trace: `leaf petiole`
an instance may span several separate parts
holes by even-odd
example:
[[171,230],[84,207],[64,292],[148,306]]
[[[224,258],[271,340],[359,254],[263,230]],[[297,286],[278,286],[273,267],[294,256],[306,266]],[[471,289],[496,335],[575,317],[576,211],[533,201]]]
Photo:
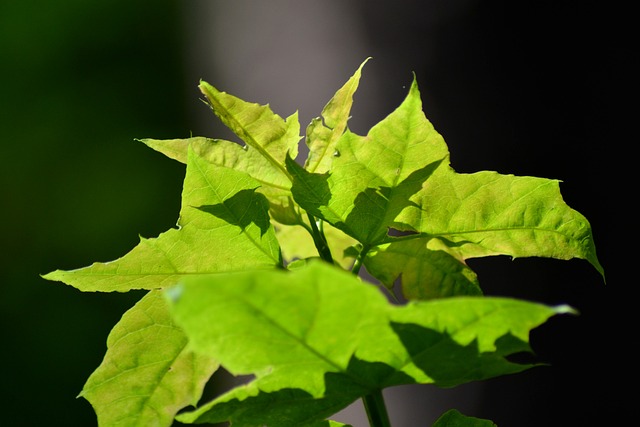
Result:
[[391,426],[381,389],[367,395],[362,398],[369,422],[371,427],[391,427]]
[[334,261],[324,233],[318,227],[315,217],[309,213],[307,213],[309,221],[311,228],[311,234],[315,245],[321,258],[325,261],[331,264],[334,264]]
[[367,255],[368,251],[372,248],[368,245],[364,245],[360,251],[352,268],[351,272],[356,275],[358,275],[362,265],[364,258]]

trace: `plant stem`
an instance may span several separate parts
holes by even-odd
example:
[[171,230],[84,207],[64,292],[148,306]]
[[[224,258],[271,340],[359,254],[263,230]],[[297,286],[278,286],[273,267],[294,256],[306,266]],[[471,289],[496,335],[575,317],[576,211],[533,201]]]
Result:
[[358,256],[352,268],[351,272],[356,275],[358,275],[362,264],[362,258],[359,256]]
[[369,421],[370,427],[391,427],[390,421],[388,415],[381,389],[363,397],[363,402]]
[[311,228],[313,241],[320,256],[323,260],[331,264],[334,264],[330,249],[323,233],[319,229],[317,225],[315,217],[311,214],[307,213]]
[[356,275],[358,275],[364,258],[368,252],[370,248],[368,245],[367,246],[363,246],[363,247],[359,253],[353,266],[351,272]]

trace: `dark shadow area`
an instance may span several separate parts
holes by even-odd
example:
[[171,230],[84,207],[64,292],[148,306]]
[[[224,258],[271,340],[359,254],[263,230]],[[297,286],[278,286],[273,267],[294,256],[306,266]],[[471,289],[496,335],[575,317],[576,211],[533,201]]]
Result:
[[269,202],[264,195],[255,192],[255,189],[239,191],[219,204],[211,205],[205,205],[196,208],[202,211],[209,213],[225,221],[230,224],[237,226],[244,230],[252,223],[256,225],[261,231],[261,235],[264,235],[270,227],[269,206]]

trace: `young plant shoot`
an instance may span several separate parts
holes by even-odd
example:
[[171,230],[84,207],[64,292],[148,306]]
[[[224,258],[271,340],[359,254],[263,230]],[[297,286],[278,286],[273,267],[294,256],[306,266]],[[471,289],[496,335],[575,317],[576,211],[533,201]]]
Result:
[[[333,427],[345,425],[330,417],[357,400],[362,399],[372,427],[391,427],[381,390],[406,383],[448,387],[525,371],[538,365],[510,362],[511,354],[530,352],[529,333],[555,315],[577,312],[567,305],[551,306],[509,298],[484,296],[478,277],[465,260],[496,255],[586,260],[603,276],[588,220],[563,201],[557,180],[500,174],[496,172],[457,173],[451,165],[447,144],[424,114],[415,76],[404,101],[364,136],[352,132],[347,124],[365,60],[308,127],[303,141],[297,112],[284,119],[268,107],[236,98],[203,81],[198,86],[214,114],[239,138],[240,142],[200,137],[167,140],[145,139],[140,141],[186,167],[178,225],[153,238],[145,238],[122,258],[69,271],[56,270],[43,276],[87,292],[149,291],[118,322],[108,336],[105,359],[89,377],[80,395],[92,404],[100,426],[170,426],[174,423],[230,423],[235,427]],[[215,371],[222,368],[234,375],[252,375],[252,380],[208,401],[200,398]],[[491,426],[495,424],[452,410],[442,414],[434,426]],[[300,159],[299,144],[306,144],[309,156]],[[371,284],[358,274],[365,268],[374,280]]]

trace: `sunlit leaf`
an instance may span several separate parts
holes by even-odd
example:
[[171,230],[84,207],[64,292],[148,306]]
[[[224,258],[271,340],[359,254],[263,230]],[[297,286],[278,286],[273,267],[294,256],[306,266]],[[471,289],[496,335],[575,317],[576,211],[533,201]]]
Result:
[[203,80],[198,87],[206,97],[215,115],[247,145],[247,151],[253,149],[259,152],[271,165],[271,170],[262,171],[265,175],[278,176],[277,181],[287,188],[291,183],[284,165],[284,161],[287,156],[296,158],[298,150],[298,144],[300,140],[299,129],[300,128],[296,112],[285,121],[278,115],[273,113],[268,105],[262,105],[247,102],[219,90]]
[[90,402],[96,413],[100,426],[171,426],[177,412],[187,406],[195,406],[200,398],[205,384],[219,365],[215,360],[209,357],[192,353],[187,348],[187,339],[182,330],[175,325],[168,313],[165,298],[157,291],[151,291],[123,316],[110,333],[107,342],[107,352],[101,364],[88,379],[80,395]]
[[88,267],[69,271],[57,270],[44,276],[46,279],[62,281],[84,291],[125,291],[133,289],[157,289],[173,284],[183,275],[239,270],[252,267],[273,267],[280,264],[279,246],[268,216],[268,203],[264,197],[253,190],[260,185],[245,173],[211,164],[190,151],[185,180],[179,226],[151,239],[142,238],[140,244],[120,259],[106,263],[95,263]]
[[321,174],[308,172],[291,160],[287,159],[287,167],[294,179],[292,190],[295,200],[308,212],[327,221],[367,246],[383,243],[389,227],[396,226],[396,217],[411,204],[410,197],[421,190],[422,185],[437,166],[448,154],[443,140],[423,114],[417,86],[414,81],[411,91],[400,107],[370,130],[366,138],[346,130],[336,145],[337,156],[333,161],[332,171]]
[[415,199],[416,204],[405,210],[399,219],[419,231],[440,239],[447,243],[465,259],[493,255],[508,255],[514,257],[547,257],[566,260],[573,258],[587,259],[602,275],[603,270],[597,258],[590,224],[584,216],[571,208],[563,201],[557,180],[529,177],[519,177],[486,171],[472,174],[459,174],[443,164],[434,174]]
[[178,419],[184,422],[215,422],[232,421],[234,426],[277,425],[282,427],[305,425],[309,422],[322,420],[361,397],[386,387],[415,383],[432,384],[446,387],[522,371],[534,365],[512,363],[505,358],[510,354],[529,351],[528,333],[554,315],[572,311],[567,307],[551,307],[509,299],[474,297],[422,301],[400,307],[391,305],[375,287],[340,269],[321,262],[310,263],[291,272],[277,271],[244,272],[189,278],[168,292],[174,317],[188,335],[192,350],[216,359],[234,375],[254,374],[256,379],[191,412],[180,415]]
[[[480,172],[472,174],[459,174],[451,168],[446,144],[423,114],[416,79],[402,105],[370,130],[366,137],[356,135],[347,130],[336,144],[336,155],[331,170],[325,173],[310,173],[288,158],[287,167],[294,179],[292,191],[295,200],[308,212],[327,221],[362,243],[366,251],[374,251],[364,261],[369,271],[389,287],[400,277],[405,296],[418,299],[456,295],[478,294],[480,290],[475,275],[465,264],[465,259],[495,255],[507,255],[513,257],[545,257],[561,259],[581,258],[587,260],[603,275],[603,270],[597,259],[590,225],[584,216],[567,206],[560,193],[557,180],[499,174],[495,172]],[[388,233],[392,229],[413,233],[422,243],[397,243]],[[425,243],[439,247],[439,253],[429,249]],[[421,247],[418,254],[407,251]]]
[[323,109],[322,116],[312,120],[306,131],[306,143],[309,148],[309,154],[305,164],[305,169],[310,172],[323,173],[331,169],[332,163],[337,154],[336,149],[337,142],[346,129],[353,102],[353,96],[358,87],[362,69],[368,60],[365,60],[350,79],[341,87]]

